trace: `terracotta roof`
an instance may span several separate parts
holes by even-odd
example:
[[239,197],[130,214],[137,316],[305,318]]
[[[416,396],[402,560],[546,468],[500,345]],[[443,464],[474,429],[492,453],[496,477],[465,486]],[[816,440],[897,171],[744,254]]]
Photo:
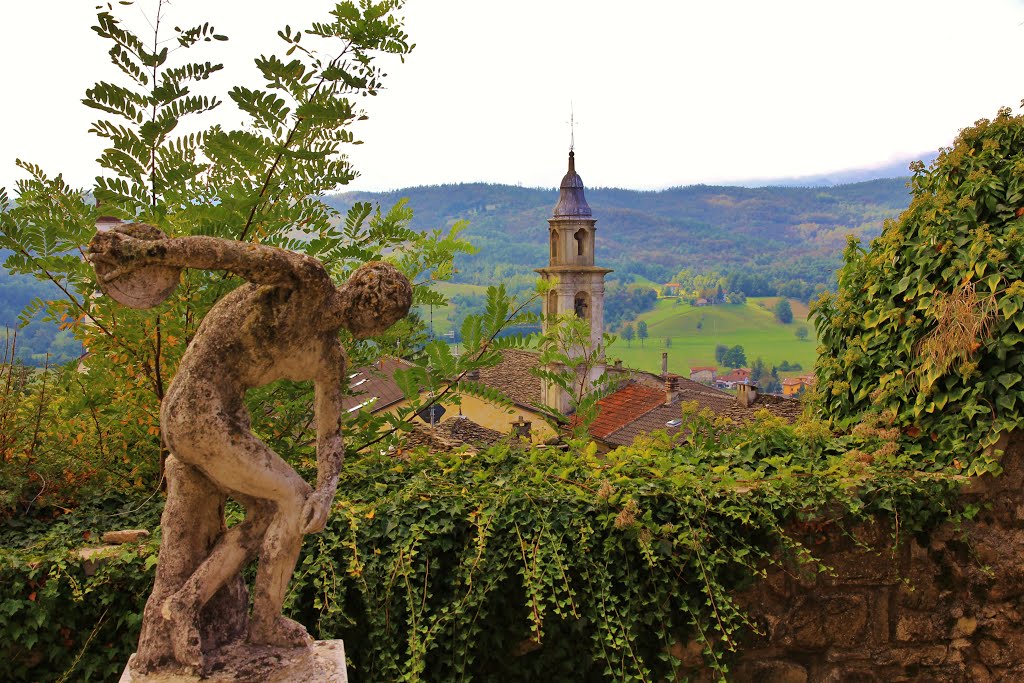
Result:
[[636,383],[631,383],[598,401],[598,414],[590,428],[591,436],[601,439],[621,429],[664,402],[665,398],[664,392]]
[[696,372],[709,371],[716,372],[718,367],[714,366],[696,366],[690,368],[691,374]]
[[730,373],[724,375],[720,375],[716,378],[720,381],[729,382],[738,382],[750,378],[750,370],[744,368],[732,370]]
[[539,367],[538,357],[536,353],[515,349],[507,349],[502,352],[503,359],[497,366],[481,369],[479,381],[487,386],[501,390],[515,403],[533,410],[541,403],[541,380],[530,373],[530,369]]
[[362,408],[374,412],[401,401],[405,396],[392,377],[396,370],[410,368],[412,364],[400,359],[384,356],[377,364],[357,369],[349,373],[348,388],[352,394],[343,398],[342,405],[345,412],[354,412]]
[[[686,402],[696,402],[701,409],[709,409],[715,414],[730,418],[739,424],[750,422],[758,411],[764,409],[791,422],[795,421],[803,412],[803,404],[798,400],[763,394],[759,394],[754,404],[748,407],[739,406],[735,396],[683,378],[676,379],[677,390],[670,405],[664,404],[664,392],[655,390],[650,384],[661,378],[643,372],[635,378],[647,386],[641,386],[652,398],[656,392],[659,400],[652,408],[622,411],[619,425],[610,431],[604,426],[598,426],[604,411],[591,427],[590,435],[612,446],[630,446],[637,436],[659,430],[664,430],[671,434],[677,434],[680,426],[668,426],[669,421],[681,419],[681,403]],[[621,390],[607,398],[613,397],[625,390]]]

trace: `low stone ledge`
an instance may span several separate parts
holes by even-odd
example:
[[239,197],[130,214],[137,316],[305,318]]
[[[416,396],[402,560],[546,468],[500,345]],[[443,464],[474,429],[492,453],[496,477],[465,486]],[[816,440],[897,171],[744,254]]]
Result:
[[102,534],[101,540],[104,544],[117,545],[132,543],[136,543],[150,536],[150,532],[146,529],[128,529],[120,530],[108,531]]
[[202,678],[196,675],[168,673],[138,674],[131,670],[133,654],[118,683],[348,683],[343,640],[316,641],[310,648],[278,648],[240,644],[227,647],[212,657],[208,667],[210,673]]

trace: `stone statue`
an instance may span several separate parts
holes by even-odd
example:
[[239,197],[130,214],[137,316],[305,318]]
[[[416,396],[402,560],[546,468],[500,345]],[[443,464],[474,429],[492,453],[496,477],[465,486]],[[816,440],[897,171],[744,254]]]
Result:
[[[337,334],[344,327],[359,339],[379,334],[408,313],[412,293],[409,281],[390,264],[372,262],[359,268],[345,284],[336,287],[321,263],[313,258],[277,248],[210,237],[168,238],[151,225],[116,223],[106,231],[101,221],[88,249],[102,290],[119,302],[138,308],[155,306],[174,290],[183,268],[229,271],[248,280],[212,307],[188,347],[160,408],[160,425],[170,456],[167,463],[168,497],[162,520],[163,535],[155,584],[145,610],[140,643],[130,668],[137,673],[184,671],[204,675],[217,666],[217,653],[229,647],[303,648],[312,642],[304,627],[280,614],[304,535],[324,529],[335,493],[344,452],[340,427],[346,359]],[[243,398],[247,390],[281,379],[314,381],[318,477],[313,489],[279,456],[252,434]],[[227,530],[222,511],[227,496],[245,506],[245,520]],[[251,616],[240,569],[258,558]]]

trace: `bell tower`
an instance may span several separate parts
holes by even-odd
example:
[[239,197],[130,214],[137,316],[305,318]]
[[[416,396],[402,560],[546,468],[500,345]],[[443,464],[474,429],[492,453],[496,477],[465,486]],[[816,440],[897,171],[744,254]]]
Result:
[[[559,198],[549,222],[549,265],[536,270],[545,281],[555,282],[543,306],[545,334],[557,321],[556,317],[571,313],[587,321],[590,327],[590,350],[602,344],[603,334],[604,277],[613,270],[595,266],[595,220],[585,198],[583,181],[575,170],[574,151],[569,151],[568,170],[561,182]],[[541,393],[545,404],[565,414],[569,408],[569,399],[558,387],[545,385]],[[591,369],[588,385],[592,385],[605,371],[603,357],[597,365]]]

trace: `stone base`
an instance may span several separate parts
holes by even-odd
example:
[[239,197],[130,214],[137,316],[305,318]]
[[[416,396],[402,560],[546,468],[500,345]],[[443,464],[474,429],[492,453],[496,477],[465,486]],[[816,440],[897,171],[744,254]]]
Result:
[[317,641],[309,648],[287,649],[240,644],[228,647],[212,657],[208,668],[210,672],[206,677],[177,673],[157,673],[141,675],[131,671],[133,654],[118,683],[196,683],[200,681],[211,683],[286,683],[296,681],[307,683],[347,683],[347,673],[343,640],[325,641]]

